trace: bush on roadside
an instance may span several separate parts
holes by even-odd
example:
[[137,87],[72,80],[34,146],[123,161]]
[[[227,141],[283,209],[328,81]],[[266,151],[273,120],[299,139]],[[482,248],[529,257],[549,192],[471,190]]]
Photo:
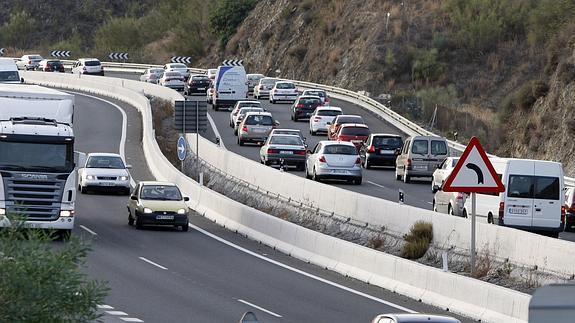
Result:
[[432,223],[423,221],[416,221],[410,229],[410,232],[403,237],[406,242],[403,247],[402,254],[403,257],[409,259],[418,259],[422,257],[427,251],[433,239],[433,227]]
[[209,19],[209,23],[211,28],[219,37],[222,44],[225,45],[236,31],[237,27],[240,25],[257,3],[257,0],[221,0],[214,9],[210,12]]

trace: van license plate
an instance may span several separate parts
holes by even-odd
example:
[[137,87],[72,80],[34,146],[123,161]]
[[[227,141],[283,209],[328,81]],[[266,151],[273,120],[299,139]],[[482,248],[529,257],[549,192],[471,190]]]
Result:
[[157,215],[156,218],[158,220],[173,220],[174,218],[174,216],[172,215]]
[[528,213],[528,209],[526,208],[508,208],[508,213],[510,214],[523,215],[527,215]]
[[427,166],[423,165],[417,165],[412,167],[416,170],[427,170]]

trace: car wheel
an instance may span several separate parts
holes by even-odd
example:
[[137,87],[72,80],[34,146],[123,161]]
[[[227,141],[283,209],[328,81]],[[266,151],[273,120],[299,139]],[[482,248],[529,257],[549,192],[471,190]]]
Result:
[[133,226],[134,224],[134,220],[130,214],[128,216],[128,224],[129,226]]
[[235,128],[234,133],[235,134],[233,135],[238,136],[238,132]]
[[397,168],[396,167],[395,173],[395,177],[397,181],[400,181],[401,179],[401,175],[398,174]]
[[320,181],[318,176],[317,176],[315,168],[313,170],[312,176],[312,180],[319,182]]
[[238,144],[239,146],[243,146],[244,144],[243,140],[241,140],[238,136]]
[[452,207],[450,203],[448,206],[448,214],[452,216],[454,216],[454,212]]
[[363,165],[365,169],[370,169],[371,167],[370,163],[369,162],[367,157],[366,157],[364,162]]
[[487,219],[488,223],[490,224],[494,224],[493,215],[490,213],[489,212]]
[[219,106],[217,104],[213,104],[213,107],[215,111],[219,111]]
[[188,232],[189,230],[189,224],[187,223],[183,225],[182,224],[181,228],[183,232]]
[[138,216],[136,215],[135,223],[136,227],[136,229],[140,230],[143,229],[143,225],[142,222]]
[[81,194],[87,194],[88,192],[86,187],[80,186],[80,190]]
[[361,185],[362,183],[362,178],[357,178],[359,179],[355,179],[354,182],[355,185]]
[[465,218],[467,218],[468,217],[466,209],[464,209],[462,213],[462,217]]
[[403,177],[404,184],[405,183],[410,183],[411,181],[411,177],[409,176],[407,171],[405,171]]
[[433,199],[432,204],[432,209],[434,212],[438,212],[437,209],[435,199]]
[[59,240],[63,241],[67,241],[70,239],[72,232],[72,230],[68,229],[59,229],[61,230],[57,230],[57,236]]

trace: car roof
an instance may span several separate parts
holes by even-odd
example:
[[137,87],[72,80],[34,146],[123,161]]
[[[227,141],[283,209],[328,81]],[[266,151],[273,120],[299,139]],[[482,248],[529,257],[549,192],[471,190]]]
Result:
[[79,61],[99,61],[99,59],[95,58],[80,58]]
[[171,182],[157,181],[140,181],[139,184],[144,185],[158,185],[173,186],[177,186],[176,184]]
[[273,115],[269,112],[261,111],[263,112],[248,112],[246,115],[246,119],[248,116],[255,115],[271,116],[270,117]]
[[363,119],[360,115],[354,115],[346,114],[342,114],[337,116],[338,118],[349,117],[359,117]]
[[299,129],[291,129],[281,128],[277,128],[279,129],[274,129],[271,131],[290,131],[301,132],[301,130]]
[[315,109],[317,110],[325,110],[338,111],[342,111],[342,108],[338,107],[328,106],[320,106]]
[[257,100],[240,100],[242,101],[238,101],[237,104],[244,103],[257,103],[261,105],[261,102]]
[[323,92],[325,93],[326,91],[322,89],[305,89],[304,92],[310,91]]
[[382,314],[377,316],[376,318],[383,317],[389,317],[394,319],[398,322],[412,322],[416,321],[434,323],[434,322],[451,323],[460,323],[460,321],[456,319],[451,317],[438,315],[418,314],[409,314]]
[[368,126],[364,124],[349,123],[347,124],[343,124],[341,125],[341,129],[350,127],[354,127],[369,128]]
[[443,137],[437,136],[424,136],[419,135],[415,136],[410,136],[409,138],[413,140],[418,139],[440,139],[447,140]]
[[284,134],[272,133],[271,132],[270,137],[281,136],[289,137],[300,138],[301,140],[301,137],[297,135],[293,134]]
[[401,136],[396,134],[382,133],[371,133],[372,137],[381,136],[394,137],[401,138]]
[[294,84],[295,85],[292,81],[277,81],[276,84],[281,83],[290,84]]
[[347,145],[355,148],[355,146],[352,142],[344,141],[325,140],[323,140],[318,143],[322,143],[325,146],[338,144],[339,145]]
[[89,153],[88,156],[101,156],[118,157],[122,157],[118,154],[114,153]]

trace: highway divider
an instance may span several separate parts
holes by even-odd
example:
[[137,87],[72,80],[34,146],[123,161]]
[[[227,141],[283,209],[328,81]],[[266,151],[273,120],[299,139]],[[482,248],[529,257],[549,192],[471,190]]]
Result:
[[148,94],[170,100],[179,99],[176,92],[158,86],[132,81],[120,82],[116,79],[93,76],[79,76],[48,73],[28,72],[24,74],[29,83],[92,93],[118,99],[136,107],[142,113],[143,131],[142,144],[147,163],[150,170],[158,180],[171,181],[177,183],[184,192],[191,197],[190,206],[199,213],[228,228],[239,232],[297,258],[370,283],[433,305],[486,322],[510,322],[514,323],[527,322],[529,295],[467,277],[443,271],[355,244],[301,227],[241,204],[202,186],[178,171],[162,153],[154,137],[151,108],[149,101],[143,94]]

